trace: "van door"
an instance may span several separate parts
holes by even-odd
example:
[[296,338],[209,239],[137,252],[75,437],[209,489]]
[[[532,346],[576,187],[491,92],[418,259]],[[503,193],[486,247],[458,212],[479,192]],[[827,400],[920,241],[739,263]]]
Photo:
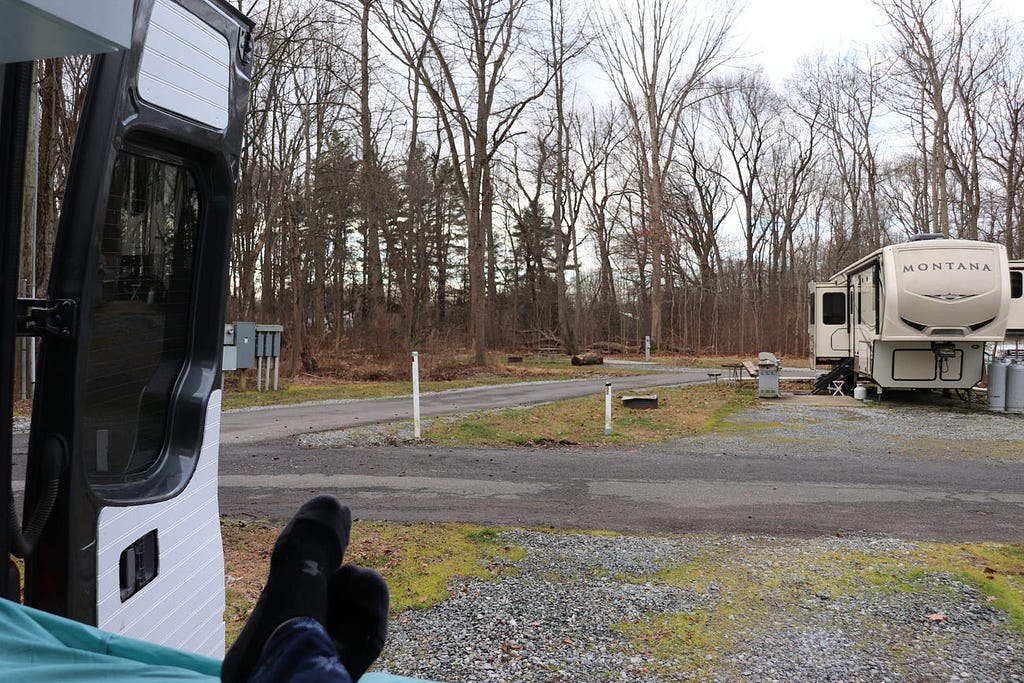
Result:
[[43,338],[29,447],[24,509],[32,510],[47,497],[53,472],[58,472],[58,496],[35,551],[26,560],[25,595],[28,604],[118,633],[219,657],[224,647],[224,582],[217,495],[220,394],[218,386],[230,240],[243,122],[248,97],[252,23],[222,0],[136,0],[131,49],[95,58],[64,198],[49,286],[50,299],[67,325]]

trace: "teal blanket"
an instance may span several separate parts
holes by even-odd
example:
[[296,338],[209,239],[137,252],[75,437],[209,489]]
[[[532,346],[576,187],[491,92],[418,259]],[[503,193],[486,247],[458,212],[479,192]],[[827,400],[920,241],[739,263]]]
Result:
[[[0,598],[0,669],[4,679],[26,683],[52,683],[56,681],[74,681],[78,683],[127,683],[131,681],[163,682],[194,681],[219,681],[220,660],[181,651],[113,634]],[[416,683],[416,679],[369,672],[360,679],[360,683]]]

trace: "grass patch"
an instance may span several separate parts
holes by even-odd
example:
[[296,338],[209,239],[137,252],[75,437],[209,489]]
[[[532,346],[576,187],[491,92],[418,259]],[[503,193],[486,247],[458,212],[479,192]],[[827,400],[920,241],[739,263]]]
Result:
[[[752,539],[740,547],[722,547],[660,571],[646,579],[712,597],[708,604],[688,612],[656,616],[617,626],[637,653],[645,657],[654,672],[686,671],[698,680],[716,677],[735,678],[740,673],[729,668],[725,654],[743,649],[753,630],[778,628],[781,623],[800,624],[809,612],[848,596],[913,594],[949,590],[943,579],[953,578],[978,588],[987,604],[1007,615],[1009,628],[1024,636],[1024,544],[923,544],[869,554],[844,550],[808,552],[797,542]],[[896,624],[886,635],[898,639],[893,651],[911,651],[919,645],[914,627]],[[867,615],[863,626],[870,633],[873,616]],[[921,628],[927,628],[928,615],[921,612]]]
[[699,609],[691,613],[679,613],[655,616],[642,621],[619,625],[616,629],[629,639],[637,650],[641,652],[651,668],[660,673],[704,671],[704,655],[722,650],[723,642],[719,635],[708,626],[712,616],[705,610]]
[[933,563],[955,575],[962,580],[975,586],[990,599],[991,605],[1007,614],[1013,629],[1024,635],[1024,544],[1019,543],[1011,544],[984,543],[958,545],[959,553],[951,553],[943,548],[937,549],[933,555]]
[[[449,585],[457,578],[491,579],[507,572],[509,563],[523,557],[523,550],[503,543],[497,530],[460,524],[400,524],[377,522],[355,522],[345,560],[376,569],[387,579],[391,594],[391,609],[394,614],[412,608],[425,608],[447,598]],[[222,525],[227,581],[226,611],[227,641],[228,646],[235,640],[265,584],[271,549],[283,525],[267,522],[224,519]]]
[[628,410],[621,406],[621,393],[613,401],[613,433],[604,435],[604,395],[598,395],[537,406],[525,409],[510,409],[471,414],[449,420],[435,420],[422,436],[433,444],[454,446],[517,445],[633,445],[659,442],[699,433],[732,413],[755,404],[757,400],[752,386],[723,383],[719,385],[700,385],[678,388],[663,388],[644,390],[659,395],[659,408],[655,410]]
[[[305,378],[300,382],[287,383],[280,391],[243,391],[228,387],[223,394],[223,410],[275,405],[291,405],[308,402],[334,400],[379,398],[398,396],[411,396],[412,390],[411,379],[407,381],[356,381],[344,382],[322,378]],[[420,383],[421,392],[431,392],[524,382],[635,375],[653,372],[658,370],[607,367],[603,366],[571,366],[567,357],[554,360],[493,367],[491,372],[484,372],[472,377],[447,380],[425,380]]]

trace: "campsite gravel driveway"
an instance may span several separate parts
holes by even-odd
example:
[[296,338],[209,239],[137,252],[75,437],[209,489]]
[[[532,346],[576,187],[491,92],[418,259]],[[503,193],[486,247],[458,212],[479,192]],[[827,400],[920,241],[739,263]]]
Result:
[[[1024,639],[978,589],[947,571],[919,571],[930,544],[899,539],[900,533],[848,533],[799,539],[744,535],[607,536],[518,530],[502,534],[504,542],[526,549],[526,556],[494,581],[466,581],[453,587],[452,597],[430,609],[408,611],[396,619],[380,669],[442,681],[808,681],[1024,681]],[[941,517],[974,496],[979,517],[986,518],[985,505],[1001,499],[1022,526],[997,534],[1006,541],[1024,539],[1024,418],[920,405],[876,405],[795,397],[733,415],[716,432],[653,447],[663,458],[697,458],[711,463],[744,458],[752,468],[786,462],[805,472],[805,483],[821,485],[824,498],[845,495],[835,483],[862,468],[865,481],[887,482],[911,500],[920,490],[947,487],[949,500],[932,511]],[[975,470],[996,469],[1010,482],[1003,492],[985,490],[956,469],[966,463]],[[370,431],[318,435],[305,441],[310,446],[336,446],[375,438]],[[918,474],[894,475],[893,463],[919,463]],[[803,501],[804,515],[815,516],[829,501]],[[636,458],[648,449],[636,449],[620,456]],[[906,529],[917,528],[907,507]],[[755,494],[771,500],[773,493],[762,489]],[[756,481],[738,484],[756,490]]]
[[[893,573],[922,549],[916,544],[875,536],[794,541],[744,536],[618,537],[513,531],[502,538],[528,551],[507,576],[490,581],[473,580],[454,586],[453,597],[430,609],[408,611],[396,618],[379,669],[441,681],[575,682],[610,681],[838,681],[894,682],[911,681],[1024,681],[1024,638],[1006,628],[1007,616],[993,609],[978,590],[943,572],[915,574],[898,591],[871,581],[872,565],[851,571],[841,558],[853,556]],[[696,571],[673,581],[671,567],[696,567]],[[708,576],[700,574],[700,560],[713,563]],[[821,580],[842,586],[842,590],[822,590]]]

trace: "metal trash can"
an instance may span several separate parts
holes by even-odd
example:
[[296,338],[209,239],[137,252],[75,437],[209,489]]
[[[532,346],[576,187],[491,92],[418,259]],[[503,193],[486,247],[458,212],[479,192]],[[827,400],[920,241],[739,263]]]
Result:
[[779,385],[779,372],[782,365],[774,354],[767,352],[762,352],[758,354],[758,396],[762,398],[776,398],[780,397]]

